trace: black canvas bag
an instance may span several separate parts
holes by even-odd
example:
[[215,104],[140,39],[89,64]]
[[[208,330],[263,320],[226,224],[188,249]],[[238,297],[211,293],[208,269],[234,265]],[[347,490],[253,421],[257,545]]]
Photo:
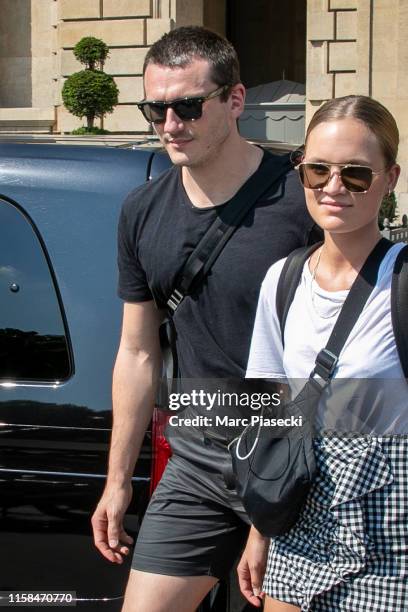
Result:
[[[318,400],[324,387],[307,383],[292,403],[286,406],[282,417],[302,418],[303,425],[298,432],[289,427],[282,427],[272,433],[261,425],[248,426],[237,439],[229,445],[235,479],[235,487],[251,522],[263,535],[270,537],[285,534],[297,520],[315,475],[316,469],[312,438],[310,406],[317,406]],[[268,411],[264,409],[261,417],[269,417]]]
[[[321,394],[328,385],[336,367],[339,355],[376,282],[380,264],[385,254],[393,244],[382,238],[366,260],[347,297],[325,348],[321,350],[317,356],[314,368],[308,380],[296,398],[283,408],[286,417],[302,418],[303,426],[299,428],[283,427],[272,436],[268,427],[262,431],[262,425],[250,425],[229,446],[237,491],[252,523],[261,534],[270,537],[276,537],[289,531],[296,521],[303,506],[313,481],[316,470],[313,447],[313,431],[314,417]],[[302,252],[309,255],[315,247]]]

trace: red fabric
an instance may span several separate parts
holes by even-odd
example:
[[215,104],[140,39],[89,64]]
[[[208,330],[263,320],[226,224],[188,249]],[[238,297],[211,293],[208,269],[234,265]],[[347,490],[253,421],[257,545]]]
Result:
[[151,496],[160,480],[169,459],[172,453],[170,446],[164,435],[164,430],[170,416],[155,408],[153,413],[152,424],[152,464],[151,471],[150,494]]

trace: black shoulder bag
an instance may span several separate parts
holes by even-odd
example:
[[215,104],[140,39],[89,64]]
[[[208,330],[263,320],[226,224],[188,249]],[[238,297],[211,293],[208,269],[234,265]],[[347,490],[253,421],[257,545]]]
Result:
[[177,334],[173,318],[179,305],[186,296],[193,292],[204,279],[225,246],[254,204],[275,185],[278,186],[283,176],[293,167],[289,155],[271,157],[263,161],[256,172],[248,179],[233,198],[221,210],[212,224],[188,258],[177,277],[174,289],[167,301],[167,317],[159,329],[163,360],[162,376],[156,405],[163,409],[167,408],[169,394],[176,391],[175,386],[180,375],[178,365],[176,341]]
[[[313,446],[313,419],[321,394],[330,382],[337,364],[338,357],[376,282],[380,264],[385,254],[392,244],[382,238],[368,257],[354,283],[344,303],[326,346],[317,355],[314,368],[300,393],[284,407],[284,417],[296,419],[302,426],[282,426],[277,434],[271,435],[269,426],[262,431],[262,421],[258,424],[249,426],[229,446],[232,459],[236,488],[251,521],[258,531],[269,537],[276,537],[289,531],[296,521],[304,504],[314,478],[316,469]],[[303,263],[313,249],[302,249]],[[285,264],[287,269],[291,264],[290,255]],[[264,409],[263,416],[267,416]]]

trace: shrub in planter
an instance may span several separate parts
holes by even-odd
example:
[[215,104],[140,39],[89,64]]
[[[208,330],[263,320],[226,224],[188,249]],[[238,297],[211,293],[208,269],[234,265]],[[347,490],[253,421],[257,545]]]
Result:
[[[62,91],[62,99],[67,110],[77,117],[86,117],[87,122],[86,133],[93,133],[95,117],[102,117],[107,113],[111,113],[118,102],[118,89],[113,77],[103,72],[102,68],[109,51],[107,45],[101,40],[91,37],[85,37],[78,42],[74,49],[74,54],[80,62],[86,65],[85,69],[70,75],[64,84]],[[101,69],[95,69],[96,64]]]

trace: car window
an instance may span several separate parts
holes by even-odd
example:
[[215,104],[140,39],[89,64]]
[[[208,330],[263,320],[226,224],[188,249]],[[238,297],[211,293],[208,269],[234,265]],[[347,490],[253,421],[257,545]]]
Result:
[[52,273],[39,237],[31,222],[18,207],[0,198],[0,380],[10,382],[54,382],[66,379],[70,376],[70,362],[68,345],[63,318]]

